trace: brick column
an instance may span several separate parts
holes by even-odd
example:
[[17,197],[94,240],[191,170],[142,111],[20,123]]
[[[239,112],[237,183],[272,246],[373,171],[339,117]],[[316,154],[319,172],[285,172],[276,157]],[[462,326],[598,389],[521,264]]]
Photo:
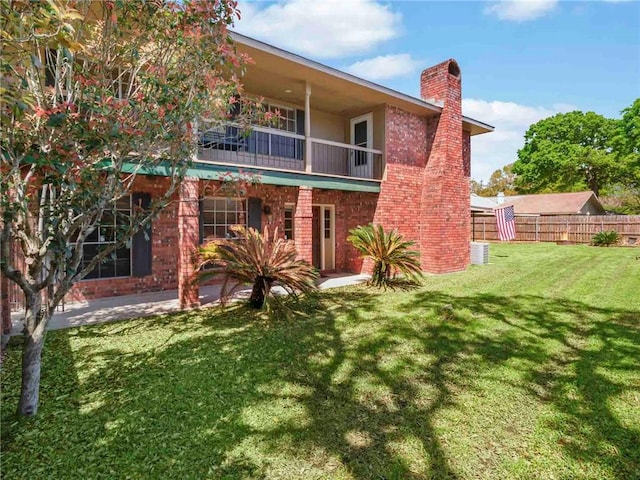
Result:
[[185,178],[179,187],[178,220],[178,263],[177,267],[178,283],[178,295],[181,309],[199,306],[199,288],[196,278],[194,264],[194,255],[199,245],[199,182],[197,178]]
[[312,236],[312,202],[313,192],[312,187],[300,186],[298,189],[298,194],[294,219],[294,223],[295,241],[298,257],[311,263],[313,259]]
[[470,262],[470,195],[469,174],[463,154],[463,139],[461,101],[461,85],[460,70],[455,60],[451,59],[422,71],[421,80],[421,95],[423,99],[441,101],[444,107],[439,118],[431,121],[429,127],[432,131],[433,139],[425,167],[422,185],[420,242],[423,267],[425,271],[440,273],[464,270]]

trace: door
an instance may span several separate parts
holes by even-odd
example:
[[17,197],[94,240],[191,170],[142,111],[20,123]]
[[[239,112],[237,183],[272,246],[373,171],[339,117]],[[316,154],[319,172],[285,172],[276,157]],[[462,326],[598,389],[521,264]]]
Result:
[[314,267],[320,270],[322,269],[321,258],[321,237],[322,239],[321,224],[320,207],[314,206],[312,208],[312,263]]
[[[351,119],[351,144],[361,148],[369,149],[373,149],[373,118],[371,112],[364,115]],[[373,164],[372,153],[360,150],[352,150],[350,156],[350,175],[362,178],[372,178]]]
[[322,271],[335,270],[335,209],[334,205],[313,205],[312,210],[312,265]]

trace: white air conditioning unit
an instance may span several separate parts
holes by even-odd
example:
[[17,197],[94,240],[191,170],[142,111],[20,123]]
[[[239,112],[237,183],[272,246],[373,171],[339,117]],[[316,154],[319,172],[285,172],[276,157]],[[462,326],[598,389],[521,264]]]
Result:
[[489,244],[480,242],[470,242],[471,254],[471,264],[488,264],[489,258]]

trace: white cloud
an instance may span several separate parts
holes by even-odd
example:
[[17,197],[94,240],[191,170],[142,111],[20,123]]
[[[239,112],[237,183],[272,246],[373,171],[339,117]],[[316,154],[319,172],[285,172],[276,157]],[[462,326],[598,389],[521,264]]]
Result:
[[495,132],[472,137],[472,178],[479,180],[488,180],[493,171],[517,160],[517,152],[524,144],[524,134],[530,125],[542,119],[557,114],[577,110],[576,106],[568,104],[555,104],[549,107],[521,105],[513,102],[489,101],[474,99],[462,99],[463,114],[495,126]]
[[346,68],[346,71],[363,78],[376,81],[405,76],[415,73],[421,65],[421,61],[413,59],[410,54],[394,54],[390,55],[380,56],[356,62]]
[[321,1],[305,0],[290,0],[263,7],[255,3],[241,2],[240,6],[241,18],[236,24],[235,31],[273,44],[288,50],[318,58],[338,58],[370,51],[381,43],[396,37],[400,33],[402,20],[401,14],[393,11],[389,5],[382,4],[375,0],[325,0]]
[[551,11],[556,7],[558,0],[500,0],[489,5],[484,10],[485,14],[495,15],[502,20],[521,22],[536,19],[546,14]]

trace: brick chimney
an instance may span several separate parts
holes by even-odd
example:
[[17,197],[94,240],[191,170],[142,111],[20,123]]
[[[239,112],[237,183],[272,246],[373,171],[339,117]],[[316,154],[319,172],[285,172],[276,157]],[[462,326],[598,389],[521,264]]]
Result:
[[443,106],[440,116],[429,120],[427,127],[427,156],[422,185],[420,242],[423,270],[436,273],[464,270],[470,262],[470,195],[469,174],[463,163],[463,137],[461,103],[461,75],[459,66],[455,60],[451,59],[426,69],[422,72],[420,88],[422,99]]

